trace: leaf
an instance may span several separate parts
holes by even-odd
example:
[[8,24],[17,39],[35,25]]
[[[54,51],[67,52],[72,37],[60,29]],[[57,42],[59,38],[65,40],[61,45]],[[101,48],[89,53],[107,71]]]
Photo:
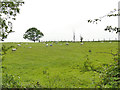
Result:
[[10,15],[13,15],[13,13],[14,12],[10,11]]
[[11,18],[14,20],[16,20],[16,18]]
[[17,9],[17,13],[19,13],[20,9],[18,7]]

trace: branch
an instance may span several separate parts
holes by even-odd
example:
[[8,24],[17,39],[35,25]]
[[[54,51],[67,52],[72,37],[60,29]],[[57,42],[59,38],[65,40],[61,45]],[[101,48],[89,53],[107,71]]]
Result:
[[99,20],[100,22],[103,18],[107,17],[116,16],[120,16],[120,14],[111,14],[117,11],[120,11],[120,9],[116,10],[115,8],[114,10],[109,12],[108,14],[98,18],[99,19],[95,19],[91,20],[92,19],[87,20],[89,24],[90,23],[94,23],[92,24],[96,23],[97,24]]
[[112,32],[110,31],[115,31],[116,33],[120,32],[120,28],[115,27],[113,28],[112,26],[108,26],[103,30],[107,31]]

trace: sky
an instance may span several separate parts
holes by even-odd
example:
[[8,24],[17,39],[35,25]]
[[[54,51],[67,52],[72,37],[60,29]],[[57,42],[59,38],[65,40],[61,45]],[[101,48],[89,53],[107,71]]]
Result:
[[114,10],[116,8],[117,10],[119,0],[24,0],[25,4],[21,7],[20,8],[20,14],[17,15],[15,21],[13,21],[13,31],[16,31],[13,33],[9,34],[8,38],[4,40],[6,41],[4,42],[26,42],[30,41],[28,40],[23,39],[23,35],[29,28],[34,27],[35,27],[42,32],[43,32],[44,35],[45,36],[40,39],[43,41],[59,41],[64,40],[69,41],[73,40],[73,32],[75,32],[76,41],[79,41],[80,39],[80,34],[83,38],[83,40],[102,40],[116,40],[114,39],[119,37],[118,36],[115,32],[112,32],[104,31],[105,27],[110,25],[114,27],[117,27],[118,25],[118,17],[104,17],[101,22],[98,22],[98,24],[94,24],[90,23],[87,22],[88,19],[95,19],[103,16],[108,14],[109,12]]

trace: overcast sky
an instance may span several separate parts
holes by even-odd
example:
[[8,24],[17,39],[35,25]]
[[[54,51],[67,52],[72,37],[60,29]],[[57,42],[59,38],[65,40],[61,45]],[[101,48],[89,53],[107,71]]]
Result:
[[109,31],[104,31],[107,25],[111,25],[114,27],[118,26],[118,17],[106,17],[102,19],[102,21],[97,24],[92,24],[87,22],[88,19],[93,19],[101,17],[108,14],[111,11],[118,8],[118,1],[120,0],[24,0],[25,2],[25,4],[21,7],[20,8],[20,14],[18,14],[15,21],[13,21],[13,31],[16,31],[13,33],[11,33],[5,41],[13,42],[17,42],[28,41],[23,39],[23,35],[27,29],[32,28],[30,27],[35,27],[45,34],[44,35],[44,37],[40,39],[45,41],[54,40],[73,40],[73,33],[74,31],[76,36],[76,40],[77,40],[81,39],[79,37],[80,35],[83,36],[84,40],[91,40],[96,39],[94,40],[113,39],[118,38],[118,36],[115,32],[111,33],[107,32]]

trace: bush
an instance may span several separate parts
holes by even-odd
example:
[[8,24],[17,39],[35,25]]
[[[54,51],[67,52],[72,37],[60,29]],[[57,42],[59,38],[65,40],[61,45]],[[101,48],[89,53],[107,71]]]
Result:
[[3,79],[2,82],[2,88],[18,88],[22,87],[19,81],[19,78],[21,77],[16,77],[10,74],[3,74],[2,79]]
[[39,82],[31,82],[25,85],[22,85],[22,83],[20,83],[20,79],[19,78],[21,77],[17,76],[19,77],[16,77],[10,74],[3,74],[2,79],[3,79],[2,82],[2,88],[43,88],[40,84]]
[[120,58],[116,57],[114,57],[114,63],[113,64],[104,66],[102,70],[101,71],[100,75],[101,81],[95,85],[97,86],[95,87],[106,88],[120,88],[120,68],[118,63],[120,59]]

